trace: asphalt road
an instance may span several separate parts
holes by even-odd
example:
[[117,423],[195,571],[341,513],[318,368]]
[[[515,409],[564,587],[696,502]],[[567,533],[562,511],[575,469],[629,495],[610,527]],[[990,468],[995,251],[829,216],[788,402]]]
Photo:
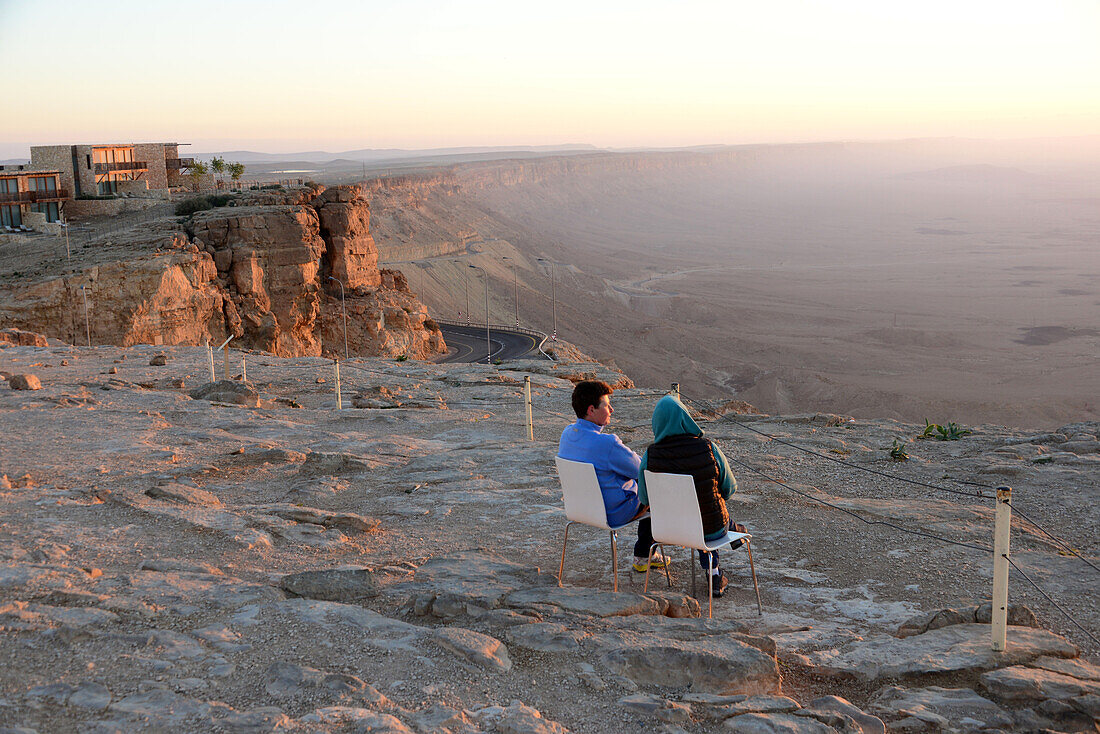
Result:
[[[440,329],[448,346],[455,351],[437,361],[441,362],[486,362],[486,332],[484,326],[457,326],[440,324]],[[538,357],[539,338],[527,334],[493,328],[489,331],[490,360],[504,360],[521,358],[533,354]]]

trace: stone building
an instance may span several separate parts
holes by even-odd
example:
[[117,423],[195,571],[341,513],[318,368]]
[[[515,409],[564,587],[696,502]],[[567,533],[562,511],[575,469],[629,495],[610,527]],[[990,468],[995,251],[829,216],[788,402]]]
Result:
[[[195,162],[192,158],[179,158],[178,143],[121,143],[117,144],[32,146],[30,168],[60,171],[62,187],[71,192],[73,198],[119,194],[141,195],[145,192],[165,192],[171,188],[194,185],[186,170]],[[209,188],[213,188],[213,180],[210,176]]]
[[62,202],[71,197],[71,190],[60,183],[61,172],[56,169],[36,169],[31,165],[0,165],[0,233],[16,231],[44,222],[56,222],[60,219]]

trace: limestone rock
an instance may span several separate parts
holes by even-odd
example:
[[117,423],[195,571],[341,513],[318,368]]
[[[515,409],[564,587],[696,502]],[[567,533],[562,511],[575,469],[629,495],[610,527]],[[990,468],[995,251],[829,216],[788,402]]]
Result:
[[914,688],[910,689],[890,686],[878,690],[872,697],[868,705],[868,710],[891,722],[901,720],[907,717],[938,726],[967,719],[976,721],[989,728],[1006,728],[1012,726],[1013,718],[995,703],[966,688],[950,689],[938,687]]
[[1093,681],[1100,681],[1100,667],[1079,658],[1071,659],[1048,657],[1040,657],[1030,663],[1031,666],[1048,670],[1081,679]]
[[1060,657],[1075,657],[1078,649],[1063,638],[1048,631],[1026,627],[1009,626],[1007,647],[1003,653],[993,653],[989,645],[989,626],[970,623],[953,625],[901,639],[892,637],[871,639],[855,642],[841,649],[813,652],[808,657],[810,663],[829,673],[853,676],[869,680],[885,677],[942,673],[960,670],[989,670],[1006,664],[1023,663],[1044,655]]
[[14,390],[38,390],[43,388],[38,377],[30,373],[25,374],[14,374],[9,380],[9,386]]
[[431,639],[441,646],[485,669],[494,672],[507,672],[512,666],[507,649],[498,639],[470,630],[459,628],[442,628],[435,631]]
[[581,641],[587,636],[586,632],[571,629],[562,624],[552,623],[532,623],[517,626],[510,628],[507,633],[508,639],[517,646],[526,649],[542,652],[572,652],[579,649]]
[[484,727],[502,734],[568,734],[568,729],[556,722],[545,719],[539,711],[518,701],[515,701],[507,707],[495,706],[469,712]]
[[67,700],[68,705],[95,710],[102,710],[107,708],[112,699],[109,690],[101,684],[93,682],[82,682]]
[[886,728],[884,722],[880,719],[864,712],[843,698],[835,696],[823,696],[813,700],[802,711],[814,715],[821,713],[830,713],[839,714],[854,723],[856,730],[862,734],[886,734]]
[[724,725],[728,729],[739,734],[833,734],[837,731],[832,727],[820,722],[813,718],[782,713],[769,714],[749,713],[727,719]]
[[1085,695],[1100,695],[1100,681],[1084,680],[1048,670],[1017,665],[984,673],[981,677],[982,684],[994,697],[1006,701],[1014,702],[1050,699],[1063,700]]
[[207,491],[198,488],[176,483],[172,483],[155,487],[146,491],[146,495],[153,498],[183,503],[214,507],[223,505],[217,496]]
[[279,583],[280,587],[296,596],[338,602],[355,602],[377,596],[380,589],[371,570],[364,568],[358,569],[329,569],[318,571],[307,571],[284,576]]
[[[298,722],[308,725],[305,730],[322,731],[332,731],[334,726],[342,730],[346,727],[353,731],[371,732],[375,734],[413,734],[413,732],[398,719],[391,715],[363,708],[340,706],[331,706],[318,709],[311,713],[301,717]],[[317,725],[326,725],[321,730]]]
[[780,688],[780,677],[776,660],[756,648],[734,639],[718,637],[710,637],[695,641],[659,639],[629,643],[620,647],[612,647],[604,652],[602,659],[609,668],[640,685],[656,685],[672,687],[689,687],[691,691],[724,694],[776,694]]
[[663,610],[662,605],[655,599],[639,594],[572,587],[560,587],[555,586],[521,589],[508,595],[504,603],[513,608],[526,608],[543,604],[549,604],[572,612],[602,617],[637,615],[654,615],[661,614]]
[[163,366],[167,365],[167,356],[163,354],[153,355],[149,362],[149,366]]
[[[987,603],[973,607],[946,608],[915,616],[902,624],[896,633],[897,637],[908,637],[950,625],[972,623],[989,624],[991,620],[991,603]],[[1008,625],[1039,627],[1039,622],[1033,611],[1025,605],[1009,605],[1008,614]]]
[[48,342],[45,336],[37,333],[16,328],[0,329],[0,344],[6,344],[18,346],[43,347],[48,347]]
[[636,694],[620,699],[619,703],[628,708],[653,716],[662,721],[669,723],[682,723],[691,721],[692,711],[690,705],[668,700],[649,694]]
[[193,390],[189,393],[193,399],[234,404],[250,407],[259,407],[259,394],[250,384],[228,380],[220,380],[213,383],[208,383]]
[[[358,693],[369,688],[364,682],[355,676],[331,673],[286,662],[276,662],[269,666],[266,672],[265,690],[270,695],[278,697],[289,697],[308,693],[315,696],[322,691],[338,697]],[[380,704],[388,700],[371,687],[369,697]]]

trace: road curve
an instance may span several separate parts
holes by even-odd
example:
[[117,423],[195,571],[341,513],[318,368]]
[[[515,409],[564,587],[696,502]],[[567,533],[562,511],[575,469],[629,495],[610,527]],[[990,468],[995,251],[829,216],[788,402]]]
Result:
[[440,329],[448,346],[454,351],[436,361],[441,362],[485,362],[488,350],[490,361],[516,359],[532,355],[539,356],[538,347],[541,340],[533,335],[492,327],[489,333],[489,350],[486,344],[486,331],[484,326],[458,326],[447,324],[440,324]]

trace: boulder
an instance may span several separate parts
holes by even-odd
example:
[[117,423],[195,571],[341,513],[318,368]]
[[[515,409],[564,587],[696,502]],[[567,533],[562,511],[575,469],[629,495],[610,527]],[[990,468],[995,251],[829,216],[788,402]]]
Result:
[[149,489],[144,493],[151,498],[212,507],[219,507],[223,504],[217,496],[207,491],[198,488],[176,483],[162,485]]
[[713,636],[695,641],[687,641],[667,639],[633,640],[623,646],[606,648],[601,659],[610,669],[642,686],[651,685],[688,688],[693,692],[704,692],[720,694],[777,694],[780,689],[780,675],[775,658],[750,645],[735,639]]
[[725,722],[724,727],[739,734],[834,734],[837,730],[811,717],[799,716],[783,713],[768,714],[750,713],[729,718]]
[[44,347],[48,346],[47,338],[41,334],[16,328],[0,329],[0,344],[8,344],[16,346]]
[[1012,726],[1013,717],[992,701],[981,696],[971,689],[965,688],[950,689],[941,687],[909,688],[890,686],[878,690],[871,698],[868,704],[868,710],[891,722],[912,718],[931,724],[946,726],[951,722],[960,722],[967,719],[975,721],[988,728],[1007,728]]
[[11,376],[8,382],[11,389],[16,390],[38,390],[43,388],[38,377],[30,373],[26,374],[16,374]]
[[149,362],[149,366],[163,366],[167,365],[167,356],[163,354],[159,354],[152,357]]
[[466,629],[450,627],[435,630],[431,639],[439,645],[482,668],[494,672],[507,672],[512,666],[506,646],[496,638]]
[[280,587],[294,596],[337,602],[355,602],[375,597],[381,592],[371,569],[359,568],[357,569],[331,569],[301,572],[284,576],[279,583]]
[[982,684],[991,695],[1003,701],[1016,702],[1038,701],[1047,699],[1064,700],[1085,695],[1100,695],[1100,681],[1084,680],[1048,670],[1018,665],[984,673],[981,677]]
[[1046,630],[1014,626],[1008,627],[1006,651],[995,654],[990,648],[988,625],[970,623],[951,625],[906,638],[884,637],[858,641],[839,649],[819,651],[808,654],[808,661],[825,673],[850,676],[870,680],[885,677],[934,674],[968,670],[983,671],[1007,665],[1029,662],[1040,656],[1077,657],[1078,649],[1063,638]]
[[229,380],[221,380],[216,382],[203,385],[189,392],[190,397],[197,400],[203,400],[240,405],[248,407],[259,407],[259,395],[253,386],[248,383]]

